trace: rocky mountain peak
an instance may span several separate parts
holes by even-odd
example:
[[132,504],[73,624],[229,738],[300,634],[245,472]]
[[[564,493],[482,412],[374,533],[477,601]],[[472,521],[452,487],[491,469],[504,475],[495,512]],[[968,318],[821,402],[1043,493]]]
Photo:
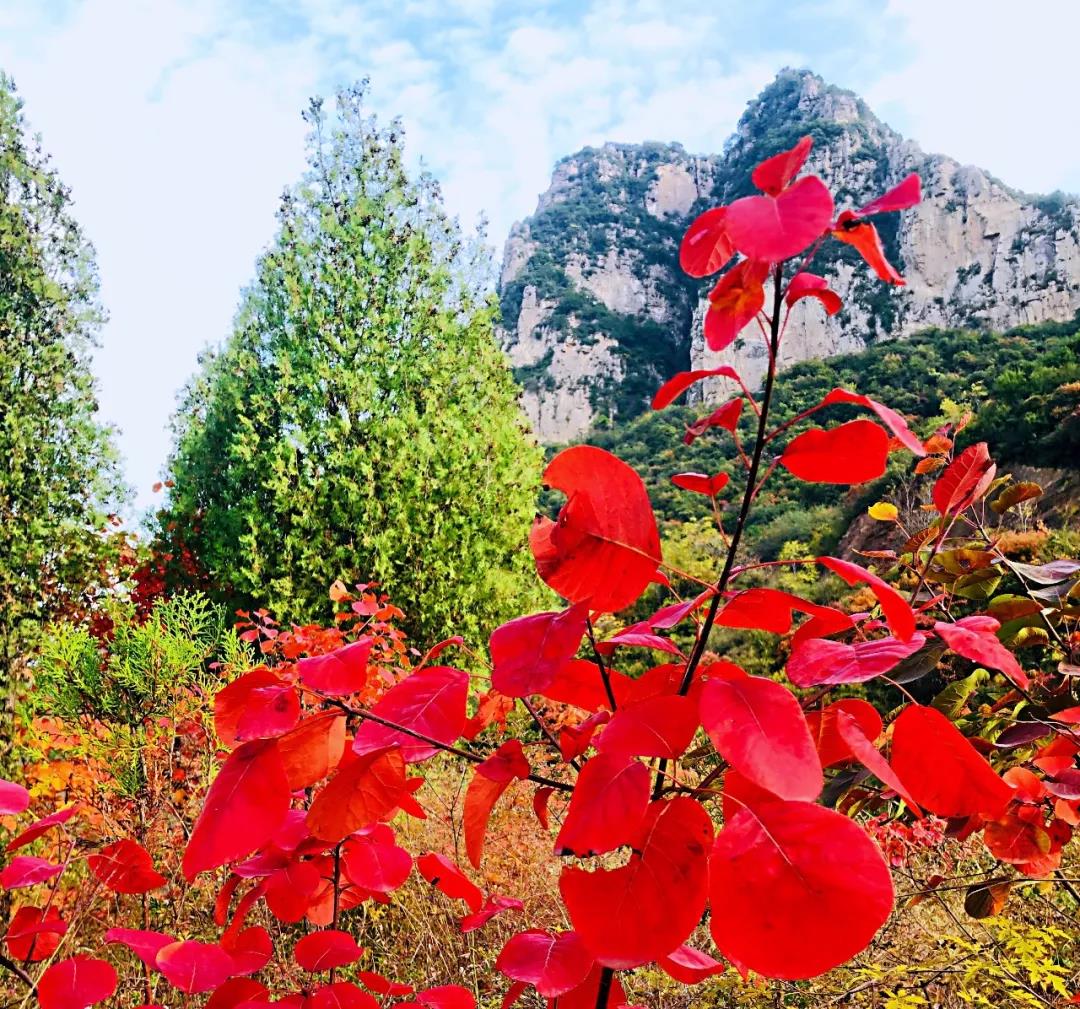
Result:
[[[701,334],[707,284],[685,277],[677,266],[677,246],[683,230],[698,212],[753,192],[749,177],[754,165],[809,133],[816,141],[807,169],[821,175],[842,206],[863,204],[913,170],[923,179],[924,201],[914,210],[878,222],[886,251],[908,281],[904,288],[889,288],[872,277],[850,248],[830,242],[815,263],[815,271],[828,273],[846,308],[831,320],[811,309],[792,316],[780,364],[861,349],[874,340],[901,338],[929,326],[977,325],[995,328],[1069,318],[1080,308],[1080,203],[1066,196],[1031,197],[1010,189],[986,172],[940,155],[928,155],[878,119],[858,96],[829,84],[808,70],[785,69],[746,109],[720,155],[694,155],[676,143],[606,144],[562,158],[532,217],[515,225],[506,243],[500,282],[505,346],[524,389],[523,403],[540,438],[550,442],[582,437],[598,420],[629,417],[644,409],[655,386],[677,370],[731,363],[751,385],[759,381],[767,364],[760,341],[740,340],[718,356],[705,348]],[[725,391],[705,388],[706,399]]]

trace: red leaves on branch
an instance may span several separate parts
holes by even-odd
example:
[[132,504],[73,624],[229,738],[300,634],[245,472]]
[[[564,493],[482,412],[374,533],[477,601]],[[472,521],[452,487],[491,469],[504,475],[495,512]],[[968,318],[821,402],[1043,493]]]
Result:
[[363,690],[367,683],[368,662],[373,642],[371,638],[364,637],[343,647],[322,655],[301,659],[297,664],[297,673],[300,680],[305,686],[329,696],[344,696]]
[[670,695],[646,700],[618,709],[603,729],[597,745],[598,751],[618,756],[674,759],[680,756],[689,745],[699,724],[696,703],[689,697]]
[[907,423],[897,412],[866,395],[855,393],[839,388],[833,388],[820,403],[821,407],[837,404],[849,404],[862,406],[873,411],[901,444],[915,455],[921,458],[927,454],[922,442],[911,431]]
[[1015,684],[1026,690],[1030,685],[1030,681],[1013,654],[1000,642],[995,633],[1000,627],[999,621],[987,616],[973,616],[958,620],[954,623],[936,622],[934,626],[935,631],[952,651],[972,661],[1002,672]]
[[78,806],[73,804],[37,820],[7,843],[5,850],[9,852],[19,850],[50,831],[55,827],[63,825],[73,817],[78,810]]
[[557,592],[573,603],[588,603],[592,610],[615,612],[635,601],[655,575],[662,556],[657,528],[644,484],[631,467],[600,448],[580,445],[558,453],[544,471],[544,484],[562,491],[567,497],[556,522],[538,517],[530,534],[530,543],[540,577]]
[[615,869],[599,869],[589,873],[576,867],[565,868],[560,878],[560,890],[572,924],[599,964],[619,969],[634,967],[672,953],[683,943],[700,921],[708,898],[708,854],[713,835],[712,822],[702,806],[689,797],[651,803],[642,824],[631,841],[633,851],[626,865]]
[[346,719],[344,713],[330,710],[305,719],[294,729],[277,740],[278,750],[284,768],[290,792],[309,787],[325,778],[341,762],[345,746]]
[[764,307],[765,295],[763,284],[768,275],[769,263],[745,259],[725,273],[709,293],[709,308],[706,313],[704,328],[706,343],[712,351],[721,351],[732,343],[745,326],[749,324]]
[[58,947],[61,937],[67,932],[68,923],[62,919],[57,909],[51,907],[46,910],[30,905],[22,905],[14,915],[7,929],[5,942],[12,957],[18,961],[37,962],[50,958]]
[[416,859],[416,866],[421,875],[447,897],[465,900],[471,912],[478,913],[483,905],[483,895],[479,888],[467,878],[457,865],[444,856],[436,853],[428,853]]
[[[372,714],[444,744],[451,744],[463,733],[467,716],[468,676],[465,672],[446,666],[435,666],[416,671],[390,689],[371,709]],[[368,719],[357,731],[353,746],[354,753],[364,755],[391,745],[398,745],[406,763],[420,762],[434,755],[440,748]]]
[[35,885],[53,878],[61,873],[63,866],[53,863],[46,859],[32,856],[16,856],[0,873],[0,888],[7,890],[19,889]]
[[748,258],[773,263],[778,263],[802,252],[825,234],[831,222],[834,208],[832,196],[822,181],[815,176],[808,176],[788,186],[775,195],[749,196],[735,201],[728,207],[724,222],[726,232],[735,248]]
[[572,931],[553,934],[542,930],[533,929],[518,933],[509,939],[498,956],[495,967],[510,979],[533,985],[542,997],[556,998],[572,990],[585,981],[594,965],[594,959],[580,936]]
[[214,989],[237,972],[233,959],[220,945],[187,940],[167,944],[158,950],[155,961],[156,968],[162,973],[172,986],[187,994],[200,993]]
[[797,478],[811,483],[856,484],[876,479],[885,473],[889,450],[889,437],[877,423],[866,420],[854,420],[830,429],[814,428],[801,433],[788,443],[779,462]]
[[717,427],[734,432],[737,426],[743,405],[743,398],[737,397],[725,403],[710,414],[698,419],[687,427],[683,440],[684,444],[689,445],[708,430]]
[[580,857],[607,852],[630,842],[637,832],[649,802],[649,773],[644,764],[616,753],[605,753],[592,758],[581,770],[561,829],[555,843],[556,853],[573,854]]
[[479,867],[488,823],[493,808],[498,799],[514,779],[523,779],[529,776],[531,769],[523,753],[520,740],[510,739],[503,743],[493,755],[478,765],[466,792],[463,815],[467,854],[474,867]]
[[708,666],[704,672],[708,678],[701,693],[700,706],[702,725],[720,755],[751,782],[783,798],[813,800],[823,788],[822,768],[805,717],[797,700],[783,685],[763,678],[749,676],[729,664]]
[[182,867],[185,878],[190,881],[199,873],[242,858],[266,844],[285,818],[290,804],[288,780],[275,740],[261,740],[241,744],[228,758],[212,784],[183,856]]
[[712,497],[716,496],[728,483],[730,478],[728,474],[722,472],[710,477],[706,474],[696,473],[681,473],[671,476],[671,482],[682,489]]
[[807,134],[799,140],[794,147],[765,159],[752,172],[751,181],[760,191],[768,195],[775,196],[784,190],[801,170],[807,160],[813,144],[812,138]]
[[586,630],[588,607],[582,603],[563,611],[540,613],[516,618],[497,628],[490,637],[489,646],[493,664],[492,687],[507,697],[521,697],[543,692],[554,680],[560,671],[575,655]]
[[832,236],[840,241],[853,246],[881,280],[898,285],[903,285],[904,281],[887,259],[878,233],[874,225],[864,218],[875,214],[906,209],[918,203],[921,198],[921,184],[918,174],[912,173],[895,187],[857,211],[845,210],[839,216],[831,232]]
[[805,298],[810,297],[819,301],[829,316],[835,315],[842,308],[842,302],[839,296],[829,288],[828,283],[823,277],[806,272],[801,272],[792,277],[785,296],[785,303],[790,307]]
[[681,267],[689,276],[703,277],[719,271],[735,254],[735,249],[728,236],[726,228],[726,208],[718,207],[707,211],[698,216],[686,231],[680,244],[679,257]]
[[0,815],[13,815],[21,813],[28,808],[30,801],[30,795],[26,788],[18,784],[4,779],[0,779]]
[[358,829],[390,819],[409,792],[406,780],[404,755],[400,749],[389,749],[365,754],[340,767],[333,777],[314,798],[307,814],[307,825],[313,835],[327,842],[340,841]]
[[870,741],[875,741],[883,731],[882,717],[869,702],[854,697],[833,702],[820,711],[807,712],[806,718],[823,768],[855,759],[850,748],[839,731],[838,716],[842,713],[851,718]]
[[294,948],[294,960],[306,971],[314,973],[348,965],[359,959],[363,952],[349,933],[335,929],[326,929],[306,935],[298,941]]
[[956,516],[982,497],[989,488],[996,474],[996,466],[991,459],[985,442],[979,442],[960,453],[939,476],[933,488],[932,498],[937,511],[943,516]]
[[942,817],[961,817],[976,814],[992,819],[1002,815],[1012,796],[1012,791],[945,715],[933,708],[910,704],[893,724],[891,764],[897,775],[920,806]]
[[890,637],[866,641],[857,641],[851,644],[820,638],[805,640],[794,649],[789,657],[786,669],[788,677],[796,686],[804,688],[828,684],[861,683],[891,671],[902,661],[922,648],[926,639],[921,633],[916,633],[906,642]]
[[736,964],[766,976],[792,980],[814,977],[848,960],[865,947],[890,914],[893,901],[892,879],[879,850],[860,827],[837,812],[804,802],[764,803],[737,813],[718,834],[710,862],[711,934],[721,952]]
[[658,966],[674,980],[690,985],[697,984],[711,976],[722,973],[725,968],[724,964],[707,954],[684,944],[670,954],[658,959]]
[[738,373],[729,366],[723,366],[713,369],[697,370],[678,373],[662,385],[652,399],[652,408],[658,410],[666,407],[691,386],[699,381],[712,377],[725,377],[742,384]]
[[129,839],[123,839],[108,845],[87,858],[88,866],[93,875],[109,889],[117,893],[137,894],[146,892],[165,885],[166,878],[154,870],[150,854],[139,844]]
[[110,929],[105,933],[104,940],[106,944],[118,943],[124,945],[137,955],[141,961],[150,967],[155,967],[158,953],[164,948],[178,941],[173,937],[156,931],[144,930],[136,930],[116,927]]
[[111,997],[116,988],[118,980],[115,970],[107,961],[80,955],[53,964],[42,975],[37,986],[37,998],[41,1009],[83,1009]]
[[894,635],[902,641],[909,641],[915,632],[915,617],[910,605],[894,588],[878,576],[854,562],[828,557],[819,557],[817,562],[851,585],[863,583],[868,585],[878,600],[887,623]]

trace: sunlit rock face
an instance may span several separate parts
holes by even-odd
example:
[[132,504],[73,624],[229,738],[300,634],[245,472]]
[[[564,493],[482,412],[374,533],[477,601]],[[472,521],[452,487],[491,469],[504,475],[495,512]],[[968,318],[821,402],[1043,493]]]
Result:
[[[784,71],[747,109],[721,155],[694,156],[677,144],[606,145],[585,149],[559,162],[533,216],[514,226],[505,246],[500,282],[504,344],[523,388],[523,403],[538,436],[549,443],[581,438],[599,419],[626,419],[645,409],[655,386],[678,370],[732,364],[752,387],[760,382],[768,360],[761,336],[751,329],[720,355],[707,350],[701,335],[708,283],[683,276],[676,263],[679,238],[696,213],[752,192],[749,177],[753,165],[810,132],[816,143],[806,170],[820,174],[836,197],[838,209],[864,204],[914,170],[922,178],[924,199],[917,208],[877,219],[888,256],[907,280],[904,288],[881,284],[848,247],[829,242],[814,264],[844,300],[844,310],[828,319],[817,304],[803,303],[791,316],[780,365],[862,349],[872,341],[901,338],[929,326],[975,326],[1001,329],[1020,324],[1066,320],[1080,310],[1080,204],[1075,197],[1035,197],[1014,191],[985,171],[921,149],[877,119],[858,96],[830,86],[808,71]],[[695,394],[711,400],[727,392],[721,382],[700,386]]]

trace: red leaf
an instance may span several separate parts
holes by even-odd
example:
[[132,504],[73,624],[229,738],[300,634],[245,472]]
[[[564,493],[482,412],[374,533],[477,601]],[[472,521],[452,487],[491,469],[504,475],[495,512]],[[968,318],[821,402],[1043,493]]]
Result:
[[626,994],[616,975],[611,981],[608,996],[603,1005],[600,1004],[600,984],[602,969],[599,965],[595,965],[583,983],[556,1000],[548,999],[546,1009],[620,1009],[626,1002]]
[[562,758],[566,763],[575,760],[586,752],[592,743],[593,738],[597,730],[609,721],[611,716],[609,711],[601,710],[591,715],[582,722],[575,725],[567,725],[559,731],[559,747]]
[[717,836],[710,865],[711,931],[719,950],[732,961],[765,976],[793,980],[813,977],[843,963],[864,948],[892,911],[893,889],[888,869],[875,845],[857,824],[836,812],[806,802],[775,802],[737,812]]
[[267,687],[282,687],[286,682],[269,669],[261,666],[241,676],[217,692],[214,702],[214,717],[215,729],[219,738],[226,747],[233,748],[240,741],[238,735],[240,721],[244,716],[256,690]]
[[811,137],[808,135],[801,138],[791,149],[775,155],[763,161],[753,170],[751,178],[754,185],[764,193],[775,196],[785,189],[803,167],[811,150],[813,142]]
[[927,453],[920,439],[911,431],[906,422],[897,412],[865,395],[855,393],[839,388],[834,388],[821,402],[821,407],[839,403],[859,405],[872,410],[898,440],[916,456],[924,457]]
[[709,293],[709,307],[705,315],[704,332],[706,342],[712,351],[719,351],[731,344],[742,330],[751,322],[764,306],[765,298],[763,283],[768,274],[769,263],[748,259],[741,261],[724,274]]
[[932,491],[933,503],[942,516],[958,515],[986,493],[996,474],[996,466],[991,459],[986,442],[979,442],[960,453],[938,478]]
[[935,631],[952,651],[972,661],[1002,672],[1015,684],[1023,689],[1030,687],[1030,681],[1014,655],[1000,641],[994,632],[1001,626],[995,619],[978,617],[974,618],[964,618],[952,624],[938,621],[934,626]]
[[54,907],[44,911],[32,905],[23,905],[14,915],[6,932],[5,941],[13,958],[20,961],[37,962],[50,958],[59,946],[60,937],[66,933],[68,926]]
[[416,993],[416,998],[430,1009],[475,1009],[476,1001],[472,992],[460,986],[454,985],[446,985],[430,988]]
[[392,831],[381,825],[376,830],[351,837],[344,844],[341,855],[341,865],[347,879],[362,890],[374,893],[388,894],[401,887],[411,874],[413,861],[408,851],[394,843]]
[[708,885],[708,852],[713,833],[711,820],[701,805],[688,797],[652,803],[632,845],[634,851],[626,865],[615,869],[589,872],[573,867],[562,870],[559,888],[572,923],[599,964],[618,969],[635,967],[675,951],[699,923],[706,906]]
[[297,664],[297,673],[302,683],[311,688],[329,696],[345,696],[362,690],[367,684],[367,671],[372,642],[371,637],[362,637],[356,641],[326,654],[302,659]]
[[29,844],[49,831],[54,827],[64,824],[78,811],[78,804],[73,804],[37,820],[7,843],[5,850],[9,852],[17,850]]
[[123,839],[106,846],[98,852],[88,856],[87,861],[90,872],[109,889],[118,893],[136,894],[146,892],[165,885],[166,878],[154,870],[150,854],[141,846],[131,839]]
[[823,182],[814,175],[799,180],[775,196],[750,196],[737,200],[727,208],[726,229],[735,248],[749,258],[771,263],[778,263],[800,253],[827,232],[833,213],[833,200]]
[[718,752],[737,770],[755,784],[785,799],[814,799],[823,787],[822,769],[807,723],[797,700],[783,685],[760,677],[750,677],[733,667],[719,675],[710,672],[717,667],[709,667],[710,676],[701,693],[700,707],[702,724]]
[[705,953],[686,945],[682,945],[669,955],[657,959],[658,966],[673,979],[685,984],[696,984],[724,971],[724,964]]
[[379,1009],[379,1004],[371,995],[349,982],[336,982],[316,989],[305,1003],[304,1009]]
[[790,307],[806,297],[816,298],[822,305],[829,316],[835,315],[842,308],[842,299],[828,287],[828,282],[822,277],[806,272],[801,272],[793,276],[789,284],[785,298],[786,304]]
[[111,928],[105,933],[104,940],[105,944],[118,943],[124,945],[134,952],[148,967],[155,968],[158,953],[164,948],[177,942],[174,937],[154,931],[135,930],[123,928]]
[[853,628],[854,624],[850,617],[837,611],[810,602],[790,593],[768,588],[753,588],[738,593],[727,602],[720,611],[716,621],[717,625],[735,628],[763,630],[778,634],[786,634],[791,630],[794,610],[831,620],[835,617],[835,626],[828,633]]
[[532,771],[522,751],[520,740],[511,739],[501,745],[494,755],[479,764],[466,792],[463,816],[467,855],[474,867],[479,868],[487,826],[494,805],[513,779],[525,779]]
[[0,873],[0,888],[7,890],[17,889],[35,885],[53,878],[62,872],[63,867],[42,858],[27,856],[16,856]]
[[539,823],[544,830],[550,830],[550,823],[548,813],[548,804],[555,789],[548,787],[541,787],[534,792],[533,799],[533,809]]
[[687,229],[680,243],[679,257],[680,265],[685,272],[694,277],[702,277],[718,271],[731,259],[735,251],[727,234],[725,225],[726,207],[717,207],[700,214]]
[[489,644],[492,660],[492,686],[507,697],[523,697],[542,692],[555,678],[561,668],[575,656],[586,629],[588,606],[579,603],[564,611],[540,613],[516,618],[498,627],[491,635]]
[[301,968],[311,973],[324,971],[351,964],[361,957],[363,951],[349,933],[335,929],[326,929],[306,935],[298,941],[294,948],[294,959]]
[[810,429],[800,434],[787,445],[780,459],[781,464],[800,480],[814,483],[857,484],[876,479],[885,473],[889,448],[889,439],[884,429],[870,420],[854,420],[831,429]]
[[921,183],[918,174],[913,172],[886,193],[867,204],[858,211],[859,216],[868,216],[881,213],[907,209],[917,204],[921,199]]
[[460,922],[460,930],[464,935],[481,927],[497,915],[508,910],[523,910],[523,902],[519,899],[500,896],[496,895],[488,899],[479,911],[463,917]]
[[480,911],[483,904],[483,895],[479,888],[467,878],[457,865],[443,855],[432,853],[428,853],[416,859],[417,868],[421,875],[447,897],[465,900],[471,912],[476,913]]
[[344,752],[346,724],[346,717],[342,711],[326,711],[304,720],[293,730],[278,739],[278,749],[288,782],[289,791],[295,791],[309,787],[325,778],[339,763]]
[[697,370],[680,372],[664,383],[654,396],[652,403],[652,408],[657,410],[665,408],[692,385],[706,378],[722,376],[742,384],[740,377],[734,369],[725,365],[715,369]]
[[269,1003],[269,991],[266,986],[249,978],[237,977],[226,981],[211,994],[206,1003],[205,1009],[235,1009],[242,1003],[249,1003],[247,1009],[255,1009],[252,1003],[260,1005]]
[[382,975],[374,972],[357,971],[356,978],[370,990],[380,994],[396,997],[413,993],[415,989],[411,985],[390,981]]
[[695,473],[682,473],[673,475],[670,480],[674,485],[686,490],[713,497],[729,483],[729,474],[721,472],[711,477],[705,474]]
[[537,929],[517,933],[506,942],[496,961],[496,968],[508,978],[533,985],[541,996],[555,998],[575,988],[585,980],[595,962],[579,935],[574,932],[550,933]]
[[854,755],[840,733],[837,724],[837,716],[842,713],[851,717],[869,740],[874,741],[881,735],[883,728],[881,716],[869,702],[854,697],[833,702],[820,711],[810,711],[805,716],[823,768],[854,759]]
[[[434,666],[416,671],[389,690],[371,709],[374,715],[415,731],[444,744],[453,743],[463,732],[467,715],[468,674],[448,666]],[[438,747],[372,721],[365,721],[357,731],[352,749],[360,756],[397,743],[406,763],[424,761],[439,751]]]
[[740,396],[727,402],[710,414],[687,426],[683,440],[684,444],[691,445],[700,436],[712,428],[719,427],[733,432],[736,428],[742,409],[743,401]]
[[896,590],[881,578],[859,565],[852,562],[829,557],[818,557],[817,562],[841,578],[849,585],[864,583],[868,585],[878,600],[887,623],[894,635],[902,641],[908,641],[915,633],[915,618],[910,606]]
[[5,779],[0,779],[0,815],[13,815],[21,813],[28,808],[30,800],[30,793],[22,786]]
[[254,973],[264,968],[270,960],[273,950],[272,940],[266,929],[260,926],[252,926],[237,933],[225,932],[220,943],[233,960],[233,975],[246,975]]
[[649,622],[643,622],[624,628],[611,637],[596,644],[596,650],[601,656],[608,657],[612,655],[617,647],[641,647],[660,651],[682,657],[682,653],[672,641],[654,634]]
[[920,806],[942,817],[960,817],[978,814],[990,819],[1000,816],[1012,797],[1012,791],[945,715],[933,708],[909,704],[894,723],[892,739],[892,767]]
[[543,517],[536,520],[529,538],[540,577],[553,589],[572,602],[588,602],[592,609],[610,612],[618,611],[636,600],[654,576],[662,558],[656,523],[643,482],[632,468],[604,450],[590,446],[576,446],[558,453],[544,471],[544,483],[565,493],[568,499],[555,523]]
[[315,795],[307,815],[307,824],[313,835],[327,841],[338,842],[362,827],[390,819],[407,794],[404,757],[400,749],[368,753],[340,767],[331,780]]
[[291,685],[282,684],[258,687],[250,691],[245,708],[236,725],[236,740],[241,741],[277,737],[291,730],[299,722],[300,706],[298,694]]
[[812,639],[801,642],[792,652],[787,662],[787,675],[795,685],[802,688],[827,684],[862,683],[892,670],[904,659],[918,651],[925,644],[926,638],[920,633],[916,633],[906,642],[890,637],[867,641],[858,641],[851,644],[824,639]]
[[170,943],[160,948],[155,961],[156,967],[174,987],[186,993],[199,993],[216,988],[236,972],[232,958],[220,945],[187,940]]
[[648,700],[618,709],[603,730],[597,745],[598,751],[625,758],[635,756],[674,759],[680,756],[689,745],[699,724],[696,705],[690,697],[673,695]]
[[[590,660],[579,659],[571,661],[559,671],[555,679],[541,694],[548,699],[590,711],[608,707],[608,702],[598,665]],[[609,675],[617,703],[622,703],[625,692],[633,681],[616,671],[610,670]]]
[[875,747],[855,718],[843,711],[838,711],[836,717],[837,729],[841,738],[858,761],[887,786],[894,791],[904,800],[917,816],[922,815],[918,805],[910,795],[902,782],[885,759]]
[[106,961],[80,955],[53,964],[42,975],[37,986],[37,998],[41,1009],[82,1009],[109,998],[115,991],[118,979],[114,968]]
[[287,816],[290,802],[288,782],[275,740],[245,742],[230,755],[212,784],[183,855],[182,868],[185,877],[189,882],[200,872],[240,859],[266,844]]
[[852,211],[848,210],[841,213],[831,234],[834,238],[853,247],[881,280],[902,287],[905,283],[903,278],[887,260],[877,229],[871,222],[863,220]]
[[587,762],[579,774],[562,827],[555,842],[556,853],[571,853],[580,857],[607,852],[629,842],[637,833],[649,803],[649,773],[645,765],[617,754],[600,754]]

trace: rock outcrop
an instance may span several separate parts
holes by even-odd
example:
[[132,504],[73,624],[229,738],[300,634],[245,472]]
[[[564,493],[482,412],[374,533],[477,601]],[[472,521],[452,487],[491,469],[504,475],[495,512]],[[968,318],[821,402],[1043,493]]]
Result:
[[[815,262],[844,300],[844,310],[829,320],[817,305],[804,304],[791,316],[780,365],[862,349],[874,340],[897,339],[929,326],[973,326],[995,328],[1071,318],[1080,308],[1080,201],[1060,194],[1037,198],[1017,192],[984,171],[920,149],[876,118],[859,97],[831,86],[810,72],[787,70],[750,105],[721,155],[694,156],[677,144],[606,145],[586,149],[560,161],[533,217],[513,227],[505,248],[500,285],[506,348],[523,388],[523,403],[540,439],[555,443],[581,437],[599,420],[630,417],[644,409],[657,384],[679,369],[733,364],[751,386],[759,383],[766,366],[765,347],[750,329],[720,355],[704,347],[702,321],[708,284],[682,275],[676,252],[683,229],[698,212],[748,194],[752,165],[810,133],[816,141],[807,169],[821,175],[837,198],[838,208],[863,204],[914,170],[922,177],[924,201],[912,210],[878,219],[887,254],[907,280],[903,288],[881,284],[848,247],[829,242]],[[707,387],[697,394],[712,398],[721,390]]]

